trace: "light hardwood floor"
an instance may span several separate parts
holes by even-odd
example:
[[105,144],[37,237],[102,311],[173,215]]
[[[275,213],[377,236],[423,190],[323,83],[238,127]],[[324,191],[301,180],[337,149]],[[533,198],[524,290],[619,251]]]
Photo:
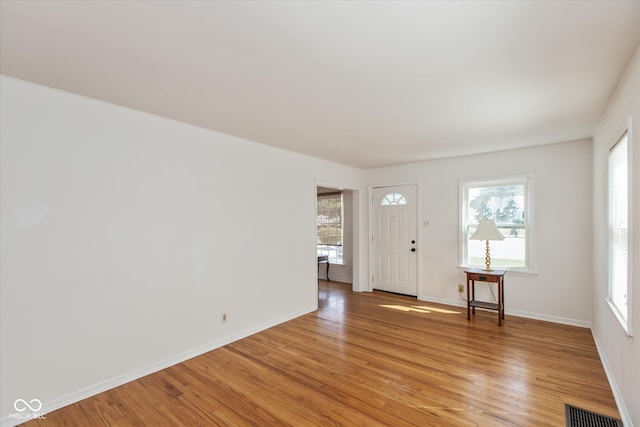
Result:
[[586,329],[508,316],[504,325],[498,328],[495,312],[480,312],[468,322],[464,309],[418,301],[414,299],[385,293],[352,293],[346,284],[320,282],[318,311],[277,326],[185,362],[48,414],[45,420],[30,421],[29,426],[230,426],[239,425],[272,426],[360,425],[373,426],[564,426],[564,402],[618,418],[618,413],[590,332]]

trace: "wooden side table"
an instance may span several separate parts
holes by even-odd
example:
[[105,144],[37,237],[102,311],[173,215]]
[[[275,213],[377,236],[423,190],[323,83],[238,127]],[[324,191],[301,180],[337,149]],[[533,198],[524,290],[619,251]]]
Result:
[[321,263],[326,263],[327,267],[326,271],[326,275],[327,281],[330,281],[329,276],[329,270],[330,264],[328,255],[317,255],[318,269],[318,277],[319,275],[319,267]]
[[[498,325],[502,327],[502,323],[505,318],[504,309],[504,278],[505,270],[493,270],[489,271],[477,268],[471,268],[465,271],[467,278],[467,320],[471,320],[471,314],[475,314],[475,307],[492,310],[498,311]],[[475,296],[475,282],[478,281],[492,283],[497,283],[498,293],[497,303],[481,301],[476,301]]]

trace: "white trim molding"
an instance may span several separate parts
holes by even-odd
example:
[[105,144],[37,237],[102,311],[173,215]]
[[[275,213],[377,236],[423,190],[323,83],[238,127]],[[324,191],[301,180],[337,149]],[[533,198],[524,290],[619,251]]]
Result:
[[526,227],[525,258],[526,266],[523,268],[507,268],[511,272],[516,272],[535,275],[537,266],[536,261],[536,249],[535,216],[534,202],[535,198],[535,172],[523,174],[459,180],[459,207],[458,211],[459,219],[459,266],[465,266],[467,263],[467,246],[468,242],[467,227],[467,220],[468,216],[467,205],[467,192],[469,188],[497,186],[502,185],[524,185],[525,189],[524,208],[524,216]]

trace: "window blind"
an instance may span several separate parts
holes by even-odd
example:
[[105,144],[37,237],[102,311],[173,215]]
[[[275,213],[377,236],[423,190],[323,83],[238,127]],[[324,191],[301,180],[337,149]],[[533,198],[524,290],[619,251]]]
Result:
[[628,312],[627,307],[628,271],[628,232],[629,228],[628,219],[628,184],[628,137],[626,131],[610,150],[608,164],[609,192],[609,285],[610,299],[622,318],[627,321]]

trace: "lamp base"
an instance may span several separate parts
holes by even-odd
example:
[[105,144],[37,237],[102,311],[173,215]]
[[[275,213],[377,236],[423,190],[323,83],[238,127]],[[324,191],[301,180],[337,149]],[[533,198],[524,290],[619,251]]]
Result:
[[486,240],[486,250],[485,263],[486,267],[482,270],[487,271],[493,271],[490,264],[491,262],[489,244],[489,240]]

